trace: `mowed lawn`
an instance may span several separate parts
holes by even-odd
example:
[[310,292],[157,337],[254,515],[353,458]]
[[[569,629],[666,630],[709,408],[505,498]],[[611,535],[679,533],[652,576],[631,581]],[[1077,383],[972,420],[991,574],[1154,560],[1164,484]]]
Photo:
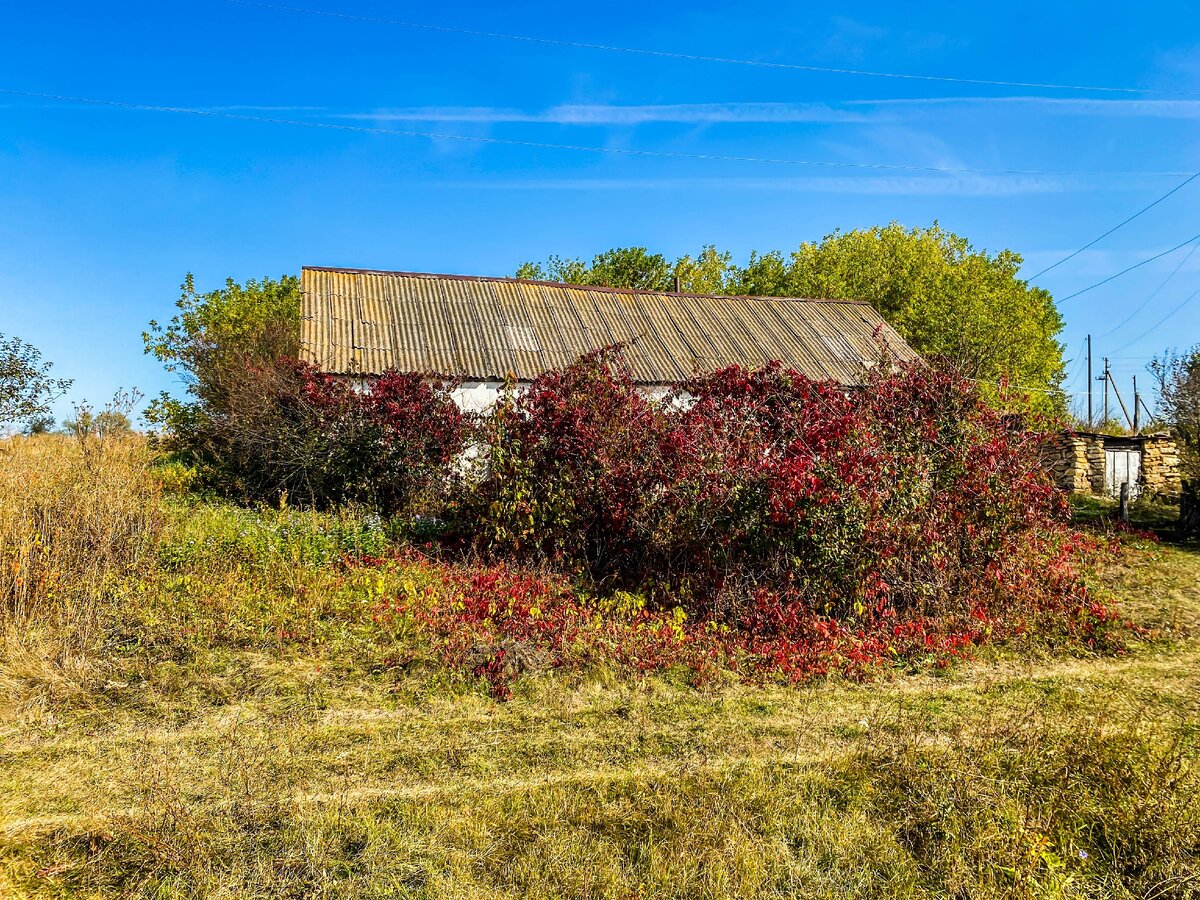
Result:
[[[0,898],[27,897],[1123,897],[1200,897],[1200,548],[1127,538],[1119,561],[1097,576],[1096,589],[1145,629],[1124,655],[1096,655],[1034,643],[987,649],[953,666],[886,670],[867,684],[828,679],[799,686],[723,682],[696,688],[683,677],[533,672],[517,681],[511,701],[497,701],[480,683],[400,659],[370,664],[352,628],[307,644],[278,639],[278,607],[243,631],[230,610],[254,608],[267,576],[235,568],[208,582],[186,569],[200,556],[193,537],[213,513],[200,505],[174,511],[170,571],[106,586],[130,620],[95,627],[100,644],[57,643],[50,626],[8,630],[0,659]],[[287,581],[286,568],[274,567],[271,582]]]

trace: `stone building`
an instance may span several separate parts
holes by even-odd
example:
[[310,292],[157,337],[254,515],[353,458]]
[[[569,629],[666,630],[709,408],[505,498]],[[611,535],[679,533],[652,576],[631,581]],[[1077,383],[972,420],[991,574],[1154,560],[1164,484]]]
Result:
[[1118,436],[1085,432],[1066,432],[1047,451],[1045,463],[1057,485],[1070,492],[1119,497],[1122,482],[1129,481],[1132,497],[1142,496],[1173,501],[1179,497],[1181,484],[1179,452],[1174,438],[1167,433]]

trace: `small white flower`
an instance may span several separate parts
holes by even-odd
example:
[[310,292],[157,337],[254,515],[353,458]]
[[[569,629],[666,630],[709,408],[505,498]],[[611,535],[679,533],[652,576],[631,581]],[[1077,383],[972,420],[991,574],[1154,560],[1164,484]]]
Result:
[[868,728],[869,724],[868,720],[864,719],[860,719],[858,724],[864,728]]

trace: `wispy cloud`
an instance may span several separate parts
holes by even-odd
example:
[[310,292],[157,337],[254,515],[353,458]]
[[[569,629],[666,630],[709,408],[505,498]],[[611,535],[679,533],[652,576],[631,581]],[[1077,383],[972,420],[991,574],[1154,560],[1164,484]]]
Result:
[[[565,103],[542,109],[472,105],[404,106],[357,110],[315,105],[226,104],[193,107],[207,112],[276,115],[284,113],[313,118],[356,121],[499,124],[510,123],[617,127],[659,123],[698,126],[713,124],[915,124],[952,112],[956,116],[974,112],[989,116],[1002,107],[1035,115],[1190,120],[1200,119],[1200,99],[1061,98],[1038,96],[946,96],[938,97],[870,99],[805,103],[771,102],[736,102],[657,104]],[[57,108],[60,104],[28,101],[0,104],[0,108]]]
[[972,97],[943,97],[850,101],[846,106],[853,107],[867,106],[880,109],[908,107],[915,108],[1006,106],[1039,108],[1043,111],[1066,115],[1191,119],[1200,118],[1200,100],[1173,100],[1066,98],[1031,96],[1004,96],[996,97],[976,96]]
[[440,183],[438,187],[478,190],[563,191],[700,191],[714,190],[897,195],[1003,196],[1023,194],[1057,193],[1085,189],[1085,183],[1078,179],[1050,177],[997,177],[979,176],[923,177],[878,177],[734,178],[677,178],[643,179],[599,178],[575,179],[521,179],[486,181],[453,181]]
[[658,123],[694,125],[727,124],[868,124],[899,123],[911,119],[914,113],[934,114],[947,109],[963,110],[1008,107],[1043,114],[1100,117],[1138,117],[1172,119],[1200,119],[1200,100],[1166,100],[1055,98],[1034,96],[983,97],[978,96],[850,100],[839,103],[750,102],[661,104],[562,104],[540,110],[485,106],[432,106],[384,108],[366,111],[326,111],[332,118],[386,122],[530,123],[590,126],[629,126]]
[[[495,107],[457,106],[388,108],[367,112],[341,113],[335,117],[381,121],[403,121],[505,123],[509,122],[581,125],[632,125],[652,123],[705,124],[712,123],[805,123],[873,122],[880,120],[880,114],[863,108],[838,107],[825,104],[751,103],[698,103],[690,104],[617,105],[613,104],[562,104],[540,111]],[[888,112],[886,118],[896,118],[895,114]]]
[[328,107],[305,105],[228,105],[224,106],[211,106],[205,107],[206,111],[219,112],[328,112]]

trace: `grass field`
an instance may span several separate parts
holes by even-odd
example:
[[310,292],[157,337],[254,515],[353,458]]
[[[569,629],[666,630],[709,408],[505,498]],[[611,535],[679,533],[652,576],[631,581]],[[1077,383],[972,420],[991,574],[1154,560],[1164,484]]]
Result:
[[1092,655],[1031,642],[989,649],[955,666],[888,670],[867,684],[827,679],[798,687],[720,682],[699,689],[680,676],[639,677],[603,670],[524,675],[508,702],[493,700],[484,686],[382,643],[368,613],[373,599],[395,589],[405,572],[343,572],[335,562],[349,548],[372,554],[387,543],[383,527],[366,516],[242,510],[162,494],[177,478],[169,468],[143,478],[151,462],[141,444],[109,448],[90,462],[65,441],[19,441],[0,462],[0,586],[10,599],[0,646],[0,897],[1066,897],[1200,898],[1200,548],[1173,543],[1162,511],[1141,511],[1168,538],[1162,545],[1127,537],[1118,560],[1097,576],[1094,588],[1145,630],[1123,655]]

